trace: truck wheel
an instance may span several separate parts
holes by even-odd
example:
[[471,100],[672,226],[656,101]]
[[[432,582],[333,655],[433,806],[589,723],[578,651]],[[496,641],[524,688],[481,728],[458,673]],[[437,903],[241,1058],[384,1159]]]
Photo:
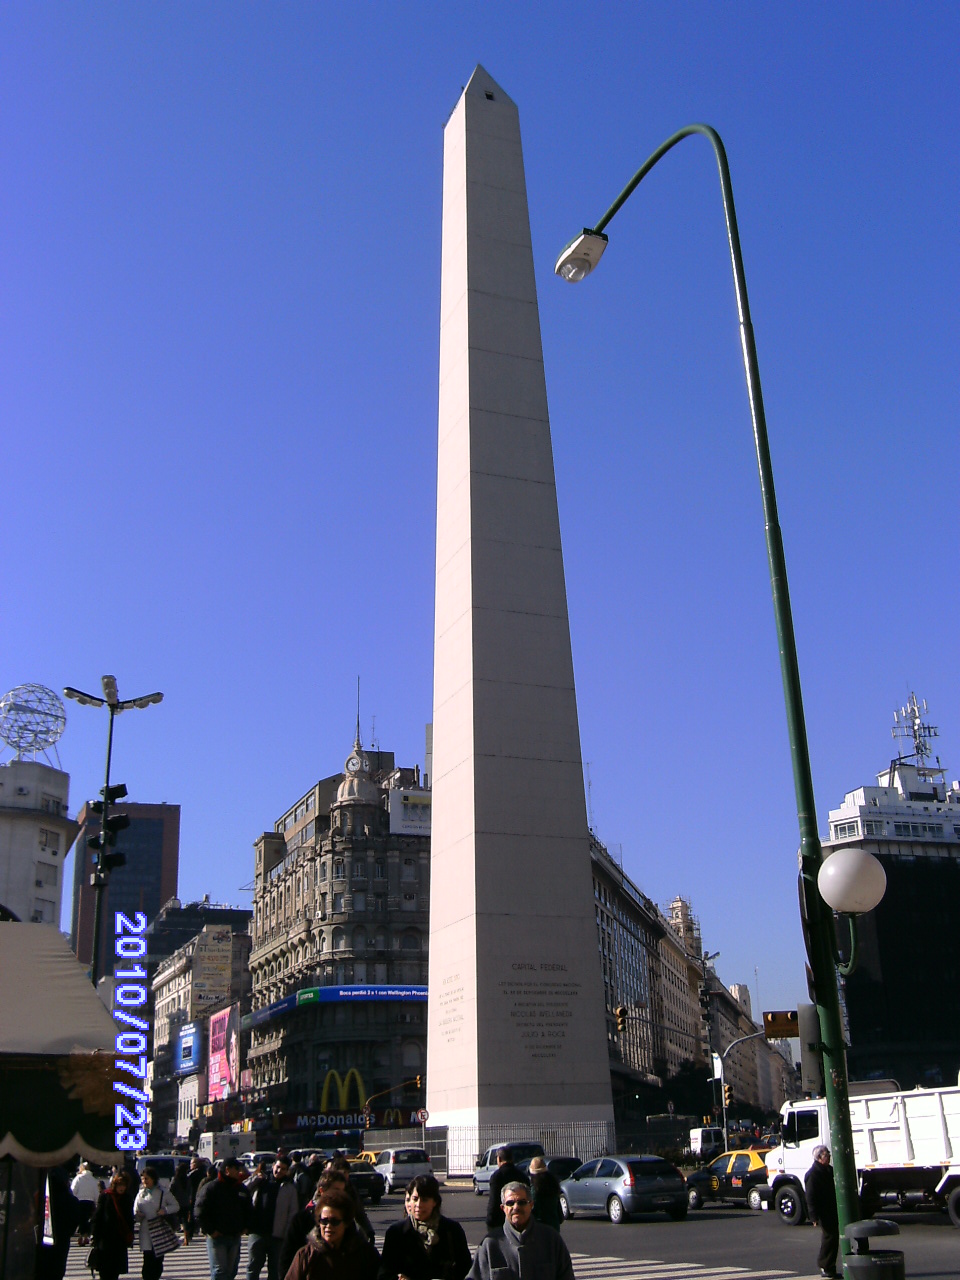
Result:
[[952,1189],[947,1198],[947,1210],[950,1220],[954,1227],[960,1228],[960,1184]]
[[703,1198],[699,1190],[692,1186],[688,1191],[688,1204],[690,1209],[697,1210],[703,1208]]
[[802,1194],[794,1184],[787,1184],[780,1187],[774,1198],[774,1205],[782,1220],[791,1225],[801,1225],[806,1219],[806,1208]]

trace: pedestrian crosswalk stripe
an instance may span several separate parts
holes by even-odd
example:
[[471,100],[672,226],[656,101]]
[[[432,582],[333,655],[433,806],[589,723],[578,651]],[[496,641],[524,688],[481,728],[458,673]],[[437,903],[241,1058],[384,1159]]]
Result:
[[817,1276],[800,1276],[793,1272],[781,1269],[726,1266],[718,1267],[690,1262],[668,1262],[646,1259],[633,1261],[611,1256],[597,1256],[572,1252],[571,1258],[577,1280],[652,1280],[656,1277],[664,1277],[668,1280],[785,1280],[820,1280]]

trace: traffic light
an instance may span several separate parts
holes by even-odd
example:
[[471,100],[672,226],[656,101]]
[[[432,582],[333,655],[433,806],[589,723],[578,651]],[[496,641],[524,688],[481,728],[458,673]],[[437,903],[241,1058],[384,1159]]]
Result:
[[415,1078],[416,1088],[420,1090],[422,1083],[422,1076],[418,1074]]
[[624,1005],[620,1005],[615,1009],[615,1014],[618,1030],[621,1034],[627,1030],[628,1008]]
[[701,1022],[705,1025],[709,1025],[710,1019],[710,1011],[711,999],[709,989],[705,983],[699,985],[699,1003],[701,1011]]
[[723,1098],[724,1108],[729,1109],[732,1105],[732,1085],[725,1083],[723,1086]]
[[791,1011],[772,1011],[763,1013],[763,1026],[765,1039],[786,1038],[796,1038],[799,1034],[799,1027],[797,1010]]
[[367,1129],[371,1128],[372,1122],[372,1117],[371,1113],[368,1109],[365,1113],[365,1126]]

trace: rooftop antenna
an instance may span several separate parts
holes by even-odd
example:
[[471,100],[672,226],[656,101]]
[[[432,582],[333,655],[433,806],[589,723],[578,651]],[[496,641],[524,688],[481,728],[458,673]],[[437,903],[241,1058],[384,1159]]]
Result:
[[358,673],[357,682],[357,703],[356,732],[355,743],[358,748],[362,746],[360,724],[360,677]]
[[587,792],[588,827],[591,832],[595,834],[594,821],[592,805],[592,783],[590,771],[590,762],[586,762]]
[[[893,739],[912,740],[913,746],[913,754],[916,758],[919,767],[923,768],[931,752],[929,740],[939,736],[937,727],[923,723],[922,716],[927,713],[926,699],[922,699],[922,711],[915,692],[911,692],[910,698],[906,705],[894,711],[894,725],[891,731]],[[904,759],[898,748],[898,759]]]

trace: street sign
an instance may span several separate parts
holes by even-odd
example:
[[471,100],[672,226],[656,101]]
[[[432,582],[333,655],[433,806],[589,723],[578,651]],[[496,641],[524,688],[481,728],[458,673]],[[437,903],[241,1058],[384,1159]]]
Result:
[[417,1121],[422,1124],[425,1124],[429,1118],[429,1113],[426,1108],[422,1108],[417,1111],[416,1116]]

